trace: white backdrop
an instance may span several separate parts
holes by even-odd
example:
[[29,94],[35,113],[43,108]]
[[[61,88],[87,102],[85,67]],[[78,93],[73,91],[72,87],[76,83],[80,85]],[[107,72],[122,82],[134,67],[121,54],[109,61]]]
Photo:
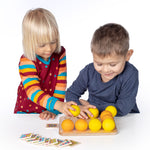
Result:
[[138,68],[139,72],[140,85],[137,97],[137,102],[142,116],[145,113],[150,113],[149,105],[150,103],[149,93],[150,89],[150,79],[149,74],[150,58],[149,60],[150,54],[149,38],[150,32],[150,22],[149,20],[150,8],[148,0],[5,0],[0,6],[0,40],[1,42],[0,47],[1,51],[0,60],[0,71],[1,69],[0,82],[1,87],[0,90],[0,113],[5,116],[13,114],[13,110],[15,105],[17,94],[17,88],[20,81],[18,70],[18,65],[19,59],[23,52],[22,45],[22,37],[21,28],[22,20],[27,10],[33,8],[42,7],[47,9],[51,11],[55,16],[59,27],[61,39],[61,44],[66,48],[67,52],[68,81],[68,88],[77,76],[79,72],[84,66],[92,61],[92,56],[90,50],[90,42],[94,31],[100,26],[107,23],[112,22],[118,23],[123,25],[128,31],[130,35],[130,48],[134,49],[134,54],[130,61],[132,63]]

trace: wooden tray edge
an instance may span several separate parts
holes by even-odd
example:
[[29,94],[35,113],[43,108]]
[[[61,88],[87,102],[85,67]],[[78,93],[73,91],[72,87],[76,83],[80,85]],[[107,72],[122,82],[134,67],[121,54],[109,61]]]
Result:
[[109,132],[105,131],[102,129],[97,132],[93,132],[88,129],[87,131],[82,131],[84,132],[80,131],[76,131],[75,129],[72,131],[68,132],[64,132],[61,127],[61,122],[65,119],[70,119],[74,122],[79,118],[73,117],[71,117],[63,116],[59,118],[59,134],[63,136],[94,136],[109,135],[114,135],[118,134],[118,131],[116,126],[115,129],[113,131]]

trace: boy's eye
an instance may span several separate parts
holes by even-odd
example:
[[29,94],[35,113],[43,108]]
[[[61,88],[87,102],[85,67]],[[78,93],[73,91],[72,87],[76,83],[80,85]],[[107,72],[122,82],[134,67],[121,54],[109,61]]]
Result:
[[110,64],[111,68],[112,67],[116,66],[116,64]]
[[97,64],[97,66],[102,66],[102,64]]

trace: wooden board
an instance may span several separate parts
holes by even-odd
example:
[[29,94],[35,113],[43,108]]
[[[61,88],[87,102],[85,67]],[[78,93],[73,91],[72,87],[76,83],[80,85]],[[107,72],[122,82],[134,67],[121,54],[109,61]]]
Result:
[[[62,130],[61,124],[64,119],[70,119],[75,123],[78,118],[74,117],[71,117],[63,116],[59,118],[59,134],[63,136],[92,136],[107,135],[114,135],[118,133],[117,128],[116,128],[112,131],[109,132],[105,131],[102,129],[97,132],[93,132],[88,129],[89,130],[83,131],[78,131],[74,129],[73,131],[67,132]],[[89,119],[86,121],[89,122]]]

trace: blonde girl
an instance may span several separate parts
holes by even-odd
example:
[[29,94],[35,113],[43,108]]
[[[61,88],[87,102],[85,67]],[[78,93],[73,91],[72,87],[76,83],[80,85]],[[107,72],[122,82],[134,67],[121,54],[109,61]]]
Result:
[[66,65],[66,55],[65,48],[60,45],[60,40],[58,28],[55,18],[51,12],[42,8],[38,8],[33,10],[29,10],[26,14],[23,20],[22,25],[23,44],[24,54],[21,56],[19,64],[19,72],[21,79],[20,85],[19,85],[18,89],[16,107],[15,105],[14,113],[40,113],[40,119],[47,119],[51,118],[54,119],[57,114],[62,113],[72,116],[68,109],[72,109],[71,105],[77,103],[73,102],[64,102],[66,86],[66,78],[67,74]]

